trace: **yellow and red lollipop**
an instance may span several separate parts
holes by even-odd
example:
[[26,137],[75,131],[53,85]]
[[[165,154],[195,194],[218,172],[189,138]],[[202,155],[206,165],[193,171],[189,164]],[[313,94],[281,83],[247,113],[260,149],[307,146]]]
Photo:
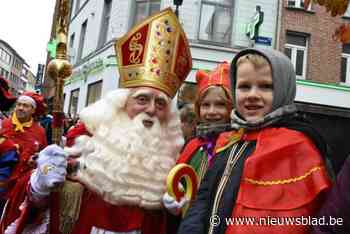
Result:
[[[177,165],[172,169],[168,175],[167,180],[167,191],[169,195],[173,197],[179,202],[184,195],[189,201],[193,201],[195,198],[197,191],[198,183],[198,179],[196,174],[193,168],[186,164],[182,163]],[[184,216],[191,202],[185,206],[183,207],[181,212],[183,217]],[[185,191],[181,190],[179,184],[184,181],[185,181],[184,188],[185,186]]]

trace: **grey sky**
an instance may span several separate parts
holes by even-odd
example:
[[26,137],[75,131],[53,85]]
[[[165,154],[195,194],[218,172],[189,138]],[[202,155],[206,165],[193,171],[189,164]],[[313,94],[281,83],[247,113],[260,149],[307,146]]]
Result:
[[0,6],[1,10],[0,19],[0,38],[10,44],[25,60],[30,65],[30,69],[35,75],[37,70],[37,63],[46,63],[46,47],[50,36],[53,12],[56,0],[1,0]]

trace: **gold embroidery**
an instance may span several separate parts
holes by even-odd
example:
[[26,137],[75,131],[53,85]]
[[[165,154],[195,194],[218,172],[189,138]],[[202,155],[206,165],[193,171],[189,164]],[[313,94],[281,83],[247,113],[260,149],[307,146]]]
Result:
[[143,44],[136,42],[141,39],[142,36],[141,33],[136,33],[132,38],[129,45],[129,49],[131,52],[129,59],[129,60],[132,64],[136,64],[140,63],[140,57],[143,51]]
[[249,178],[248,178],[243,179],[249,183],[265,186],[269,186],[283,184],[295,183],[296,182],[304,179],[309,176],[313,173],[322,169],[322,167],[315,167],[313,168],[303,175],[301,176],[288,179],[279,180],[267,181],[256,180]]
[[208,168],[208,159],[207,161],[208,156],[207,153],[202,151],[202,159],[198,173],[198,189],[199,187],[201,182]]
[[49,174],[48,173],[49,171],[54,169],[55,167],[56,166],[46,164],[46,165],[43,166],[42,171],[45,176]]
[[82,196],[84,191],[84,187],[79,183],[74,182],[66,180],[60,191],[60,209],[59,213],[60,223],[60,233],[70,234],[73,229],[74,225],[79,217],[81,204],[82,200]]
[[176,29],[170,25],[171,19],[166,18],[164,22],[161,22],[156,25],[156,27],[152,28],[152,34],[156,35],[150,43],[152,49],[149,58],[149,71],[151,72],[151,76],[155,77],[156,80],[160,78],[164,79],[167,72],[171,70],[171,60],[173,59],[174,43],[173,33],[175,33]]
[[[167,94],[172,98],[175,96],[176,92],[191,70],[192,64],[192,59],[189,44],[180,23],[170,7],[144,20],[124,36],[118,39],[115,45],[118,61],[120,77],[120,86],[124,88],[143,86],[153,87],[159,89]],[[145,69],[141,74],[138,69]],[[181,73],[177,73],[180,66]],[[182,56],[182,60],[178,58]],[[182,61],[184,59],[187,61]]]
[[219,147],[221,148],[216,149],[216,153],[219,153],[228,148],[239,141],[240,141],[244,133],[244,129],[242,128],[241,127],[238,131],[233,133],[229,136],[228,137],[228,142],[225,146]]

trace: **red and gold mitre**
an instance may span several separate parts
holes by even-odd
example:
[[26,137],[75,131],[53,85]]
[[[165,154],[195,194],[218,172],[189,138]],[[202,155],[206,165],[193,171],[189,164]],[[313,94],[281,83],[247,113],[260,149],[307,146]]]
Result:
[[223,62],[218,65],[214,70],[208,73],[199,69],[196,74],[196,79],[198,87],[198,94],[200,95],[211,86],[220,86],[224,88],[230,96],[231,92],[230,76],[229,71],[230,67],[228,63],[227,62]]
[[132,87],[145,86],[156,88],[166,93],[171,97],[174,97],[179,87],[186,78],[192,67],[192,59],[187,39],[183,30],[176,16],[170,7],[160,12],[151,16],[137,25],[123,37],[117,40],[115,47],[118,59],[118,64],[120,75],[120,81],[121,87],[128,88]]

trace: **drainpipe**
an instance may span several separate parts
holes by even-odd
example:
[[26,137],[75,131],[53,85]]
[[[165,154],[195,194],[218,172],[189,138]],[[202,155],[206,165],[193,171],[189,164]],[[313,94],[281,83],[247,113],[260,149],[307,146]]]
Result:
[[283,0],[278,0],[278,4],[277,9],[278,14],[276,16],[276,31],[275,29],[276,34],[274,46],[274,50],[275,49],[279,50],[280,45],[280,41],[282,26],[282,16],[283,4]]

